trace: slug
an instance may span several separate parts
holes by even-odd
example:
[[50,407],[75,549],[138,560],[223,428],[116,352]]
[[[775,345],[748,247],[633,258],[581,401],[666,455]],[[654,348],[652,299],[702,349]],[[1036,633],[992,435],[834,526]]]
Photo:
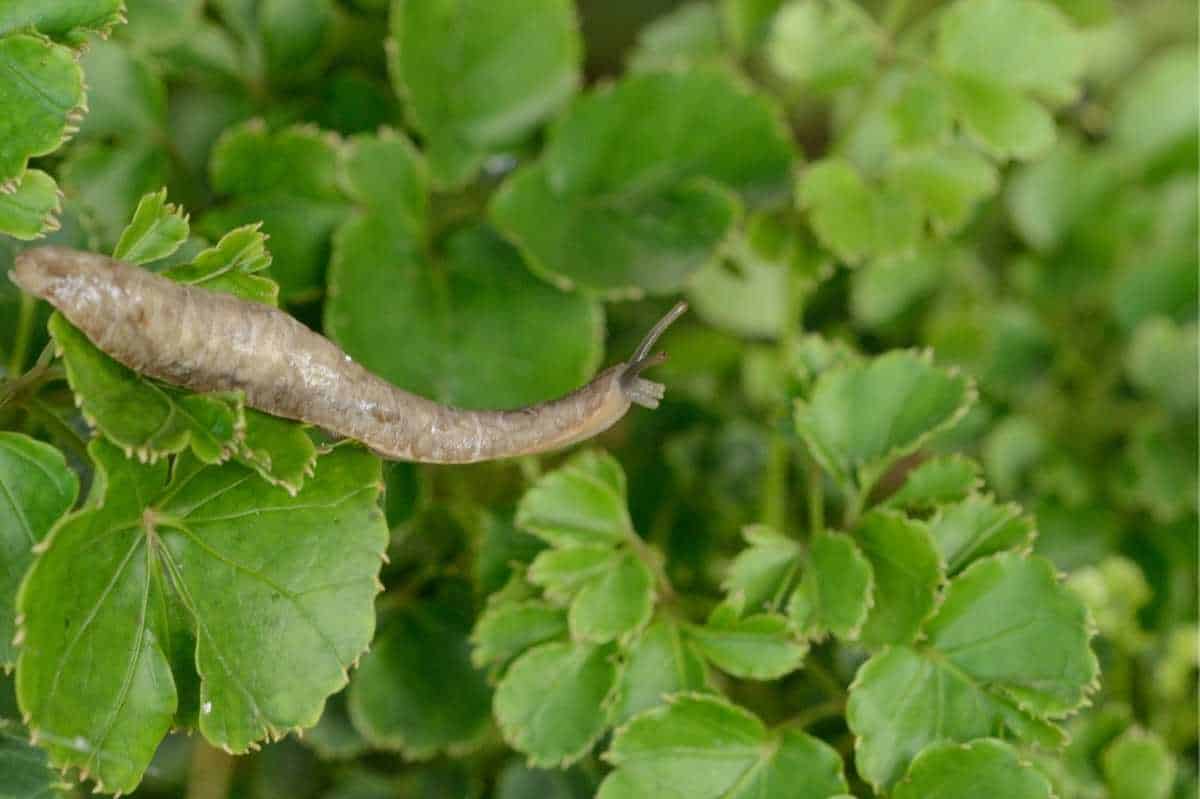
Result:
[[397,388],[359,365],[335,344],[274,307],[178,283],[144,269],[102,255],[47,245],[18,254],[11,277],[24,291],[48,301],[100,349],[132,370],[196,392],[240,391],[251,408],[318,426],[335,434],[358,440],[386,459],[434,463],[469,463],[554,450],[589,438],[611,427],[635,404],[655,409],[664,394],[664,385],[641,378],[642,371],[665,360],[665,352],[649,353],[658,338],[688,307],[681,300],[650,330],[630,359],[598,374],[591,382],[561,398],[513,410],[467,410],[440,404]]

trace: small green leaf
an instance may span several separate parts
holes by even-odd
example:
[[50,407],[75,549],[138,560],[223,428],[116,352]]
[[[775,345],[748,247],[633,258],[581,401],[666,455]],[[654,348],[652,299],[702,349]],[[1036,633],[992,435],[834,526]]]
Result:
[[874,599],[874,572],[870,563],[850,537],[840,532],[818,531],[811,539],[801,582],[788,603],[788,615],[802,634],[819,638],[830,633],[847,640],[856,640],[866,621]]
[[1200,331],[1196,323],[1181,325],[1162,317],[1152,317],[1138,324],[1125,357],[1126,372],[1135,386],[1156,399],[1179,416],[1194,415],[1197,405],[1197,386],[1200,382],[1197,376],[1197,365],[1200,361]]
[[930,523],[929,527],[947,565],[948,573],[954,574],[976,559],[1012,548],[1027,554],[1036,536],[1033,520],[1016,504],[997,505],[990,497],[972,496],[957,504],[942,506]]
[[168,257],[186,241],[189,233],[187,215],[175,205],[166,203],[167,192],[164,188],[159,191],[143,196],[129,224],[122,233],[113,252],[113,257],[133,264],[145,264]]
[[1111,799],[1165,799],[1170,795],[1176,769],[1170,750],[1159,736],[1132,726],[1104,751],[1102,764],[1105,777]]
[[335,138],[309,128],[293,127],[270,134],[259,120],[226,130],[213,148],[210,163],[210,177],[214,191],[227,197],[227,202],[202,216],[197,227],[213,237],[231,228],[260,221],[270,240],[274,259],[273,275],[279,283],[284,303],[314,297],[324,286],[323,272],[331,235],[348,210],[337,184],[338,147]]
[[894,351],[864,363],[838,367],[821,373],[808,401],[797,404],[796,425],[814,458],[842,485],[869,488],[895,459],[920,447],[931,435],[954,425],[974,400],[974,387],[965,376],[934,366],[929,355],[906,351]]
[[938,236],[944,237],[960,229],[968,222],[973,211],[980,202],[995,193],[998,186],[997,170],[989,161],[966,147],[942,147],[936,151],[912,155],[899,159],[891,169],[890,184],[912,197],[922,207],[933,229]]
[[950,131],[952,120],[948,94],[943,79],[931,70],[921,69],[911,74],[896,98],[888,109],[888,118],[898,147],[902,149],[918,149],[940,146]]
[[902,486],[883,503],[887,507],[921,510],[927,510],[942,504],[962,500],[981,486],[980,467],[976,461],[961,455],[937,456],[925,461],[908,473]]
[[242,413],[239,400],[231,396],[190,394],[153,382],[114,360],[94,346],[91,341],[60,314],[56,312],[50,319],[49,330],[66,367],[67,377],[86,420],[109,440],[127,452],[135,452],[143,459],[154,459],[189,448],[206,463],[224,461],[235,451]]
[[497,687],[494,700],[494,712],[504,738],[511,746],[527,755],[531,765],[562,768],[586,754],[608,725],[612,696],[617,686],[618,673],[612,645],[595,646],[575,643],[546,643],[528,651],[514,662]]
[[15,600],[20,582],[34,557],[34,549],[44,538],[52,526],[75,502],[79,489],[77,477],[67,466],[63,454],[53,447],[15,432],[0,431],[0,667],[10,669],[15,662],[14,634]]
[[1112,141],[1124,152],[1131,153],[1146,170],[1175,166],[1186,169],[1189,162],[1194,165],[1197,130],[1200,125],[1200,102],[1195,87],[1200,58],[1194,45],[1178,45],[1153,56],[1122,86],[1114,107],[1111,131]]
[[676,623],[660,618],[646,628],[627,648],[614,713],[614,723],[622,724],[644,710],[660,705],[672,695],[682,692],[700,692],[708,690],[707,670],[703,660]]
[[238,443],[238,456],[267,481],[284,488],[291,494],[295,494],[308,476],[312,475],[317,458],[317,449],[307,434],[303,425],[247,408],[243,410],[244,418],[244,427]]
[[45,752],[30,743],[16,723],[0,719],[0,774],[4,775],[3,799],[51,799],[68,796],[69,786],[51,766]]
[[[532,269],[562,287],[577,286],[613,297],[676,291],[690,275],[711,261],[732,225],[739,207],[736,191],[750,201],[778,195],[786,189],[792,158],[791,141],[776,110],[765,98],[749,92],[724,75],[700,71],[683,74],[647,73],[628,77],[613,86],[594,91],[576,102],[555,127],[542,159],[512,176],[494,197],[490,212],[498,227],[518,244]],[[691,135],[702,127],[704,137]]]
[[80,122],[84,105],[83,72],[73,51],[36,35],[15,34],[0,37],[0,72],[22,78],[0,82],[0,189],[8,193],[24,173],[28,158],[53,152]]
[[93,32],[106,36],[113,27],[124,20],[124,0],[58,0],[48,3],[43,0],[7,0],[0,9],[0,37],[25,28],[32,28],[45,35],[77,46],[87,40],[86,33]]
[[513,602],[497,602],[490,605],[479,618],[471,635],[473,645],[472,660],[478,666],[492,664],[502,668],[529,648],[564,636],[567,632],[567,617],[564,609],[536,600]]
[[[179,707],[195,705],[199,729],[210,742],[240,753],[262,739],[281,737],[288,729],[316,724],[326,698],[347,682],[346,670],[363,652],[372,638],[379,569],[388,535],[378,504],[380,461],[359,448],[342,445],[320,459],[315,474],[295,497],[269,484],[238,463],[207,467],[186,454],[177,459],[170,481],[166,461],[142,466],[99,438],[88,447],[98,470],[89,504],[57,525],[24,581],[18,601],[24,639],[17,666],[18,699],[31,727],[56,765],[86,770],[103,790],[128,792],[135,788]],[[177,632],[171,623],[185,618],[196,639],[187,655],[165,648]],[[192,668],[199,673],[198,687],[187,675]]]
[[[939,741],[964,742],[1004,730],[1016,737],[1053,748],[1064,743],[1063,734],[1048,721],[1076,710],[1096,687],[1098,664],[1088,645],[1090,634],[1086,611],[1078,598],[1056,579],[1054,567],[1044,559],[1004,553],[977,561],[951,582],[942,604],[925,629],[927,641],[919,650],[904,645],[884,649],[861,667],[851,688],[846,720],[858,738],[856,763],[860,774],[878,788],[889,786],[901,777],[910,762],[926,745]],[[942,709],[936,714],[928,713],[931,706]]]
[[718,11],[712,4],[705,2],[688,2],[652,20],[638,32],[637,40],[628,59],[628,72],[641,72],[657,70],[685,70],[708,66],[719,67],[729,64]]
[[62,196],[53,178],[46,173],[36,169],[27,169],[11,183],[12,191],[8,193],[0,192],[0,232],[23,240],[32,240],[58,228],[57,215],[62,211]]
[[858,4],[847,0],[816,0],[789,3],[775,16],[766,50],[769,63],[778,75],[801,88],[816,92],[826,92],[853,86],[863,82],[873,74],[876,58],[884,40],[872,19]]
[[964,127],[979,144],[996,157],[1028,160],[1040,155],[1050,148],[1055,139],[1055,128],[1052,116],[1035,101],[1003,83],[974,75],[954,75],[950,81],[953,106]]
[[599,545],[584,545],[558,549],[552,549],[541,552],[530,565],[526,577],[533,584],[541,587],[550,599],[566,602],[573,598],[584,586],[608,572],[619,557],[617,551],[610,547]]
[[904,253],[915,245],[920,231],[921,218],[919,208],[908,195],[890,186],[869,186],[850,163],[838,158],[830,158],[810,165],[804,172],[798,185],[798,199],[801,206],[807,209],[813,231],[822,244],[847,263],[857,263],[866,258],[884,254]]
[[379,633],[352,679],[348,696],[349,709],[356,728],[376,747],[399,750],[409,759],[424,759],[443,751],[461,752],[474,745],[489,728],[491,696],[483,674],[472,665],[469,652],[470,608],[466,597],[453,595],[413,602],[381,620]]
[[717,607],[704,626],[692,625],[687,626],[688,637],[698,651],[712,664],[731,675],[748,679],[763,680],[777,679],[799,668],[808,652],[808,644],[795,638],[786,617],[776,613],[763,613],[740,618],[740,607],[727,603]]
[[163,274],[179,283],[201,286],[209,290],[229,293],[247,300],[272,305],[278,305],[279,284],[261,274],[270,264],[272,259],[265,247],[266,235],[260,231],[260,224],[256,223],[235,229],[223,235],[217,244],[202,251],[189,263],[170,268]]
[[573,457],[562,467],[542,477],[524,496],[518,506],[516,521],[518,526],[536,535],[556,547],[591,546],[612,546],[620,544],[635,534],[626,506],[626,489],[624,471],[611,455],[588,450]]
[[871,564],[874,577],[874,591],[871,612],[861,633],[863,641],[873,646],[893,643],[908,643],[915,638],[923,622],[934,609],[938,589],[944,578],[944,565],[928,525],[893,511],[875,510],[864,517],[854,533]]
[[453,186],[470,181],[488,153],[518,142],[565,103],[580,84],[581,43],[572,4],[564,0],[514,0],[499,5],[485,0],[415,0],[392,5],[390,59],[397,92],[407,100],[415,127],[427,138],[431,170],[438,185]]
[[899,783],[892,795],[897,799],[926,799],[931,796],[940,799],[969,799],[980,796],[1004,797],[1008,799],[1053,799],[1054,794],[1047,779],[1006,742],[989,737],[962,744],[948,742],[935,744],[922,751],[914,760],[905,779]]
[[742,530],[747,545],[734,560],[721,587],[729,595],[741,592],[746,607],[753,611],[764,608],[777,609],[799,568],[801,559],[801,548],[795,540],[783,535],[764,525],[751,525]]
[[577,640],[600,642],[622,638],[648,624],[654,606],[653,575],[648,566],[632,552],[626,552],[609,560],[605,570],[584,585],[571,603],[568,617],[572,637]]
[[863,265],[852,273],[851,311],[857,324],[869,330],[887,331],[906,322],[924,307],[923,303],[944,286],[945,275],[956,265],[950,248],[931,246],[920,246],[912,252],[896,256],[883,256]]
[[597,799],[792,799],[829,799],[847,790],[839,755],[824,742],[796,730],[769,731],[757,717],[721,697],[687,694],[674,697],[668,705],[645,711],[617,732],[605,758],[617,768],[602,785]]

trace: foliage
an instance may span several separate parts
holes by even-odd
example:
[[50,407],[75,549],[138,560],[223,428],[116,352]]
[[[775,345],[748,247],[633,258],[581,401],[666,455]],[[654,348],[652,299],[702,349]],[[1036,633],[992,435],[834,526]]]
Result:
[[[1197,793],[1197,49],[1193,5],[1082,0],[699,0],[673,5],[555,0],[75,0],[0,4],[0,667],[0,795],[71,796],[86,788],[145,796],[615,798],[655,797],[1184,797]],[[357,445],[247,407],[238,393],[196,395],[135,373],[2,276],[21,249],[47,242],[108,253],[183,283],[285,308],[390,382],[444,403],[511,408],[563,395],[627,352],[676,293],[696,310],[665,336],[667,398],[577,451],[460,468],[386,464]]]

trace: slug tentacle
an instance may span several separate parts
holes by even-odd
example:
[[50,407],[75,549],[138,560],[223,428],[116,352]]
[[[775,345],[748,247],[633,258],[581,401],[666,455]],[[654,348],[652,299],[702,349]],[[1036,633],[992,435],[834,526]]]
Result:
[[665,385],[639,377],[642,371],[667,361],[667,353],[661,351],[649,355],[651,349],[667,328],[689,308],[685,301],[679,301],[647,333],[622,371],[619,383],[626,397],[630,402],[651,409],[657,408],[665,393]]

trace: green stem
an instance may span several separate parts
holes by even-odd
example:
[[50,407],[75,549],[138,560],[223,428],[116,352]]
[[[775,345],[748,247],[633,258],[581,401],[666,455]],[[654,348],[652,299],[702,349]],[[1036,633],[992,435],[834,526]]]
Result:
[[770,440],[763,491],[762,508],[762,518],[766,524],[781,533],[786,533],[788,497],[788,478],[789,450],[788,443],[782,434],[773,433]]
[[814,659],[809,659],[804,666],[805,672],[817,682],[832,696],[844,701],[847,691],[826,667]]
[[780,728],[789,727],[806,728],[819,721],[844,714],[846,707],[846,699],[842,697],[828,700],[809,707],[799,713],[776,726]]
[[201,736],[195,736],[190,764],[186,799],[224,799],[228,796],[236,763],[233,755],[209,745]]
[[811,534],[815,534],[824,530],[825,524],[824,493],[824,476],[818,464],[811,458],[806,458],[807,496],[808,517]]
[[13,350],[10,356],[8,367],[9,374],[15,377],[24,371],[27,353],[33,332],[33,327],[36,305],[36,300],[32,295],[22,292],[20,298],[17,327]]

